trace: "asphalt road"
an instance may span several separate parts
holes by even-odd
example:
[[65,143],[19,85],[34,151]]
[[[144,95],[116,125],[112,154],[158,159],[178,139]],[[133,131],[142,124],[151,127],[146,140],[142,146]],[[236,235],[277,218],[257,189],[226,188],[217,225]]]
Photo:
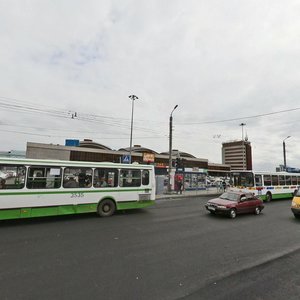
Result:
[[123,212],[109,218],[99,218],[93,215],[70,216],[8,221],[0,221],[0,299],[173,299],[300,299],[300,222],[294,218],[290,210],[290,200],[284,200],[268,203],[261,215],[242,215],[233,220],[225,217],[208,215],[203,206],[208,197],[158,201],[154,207],[143,210]]

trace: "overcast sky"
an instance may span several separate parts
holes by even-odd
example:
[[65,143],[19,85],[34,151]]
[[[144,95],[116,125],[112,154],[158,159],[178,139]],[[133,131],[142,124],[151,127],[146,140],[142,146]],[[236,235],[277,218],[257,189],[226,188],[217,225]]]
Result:
[[0,0],[0,79],[0,127],[1,141],[0,150],[25,150],[27,142],[51,143],[64,145],[65,139],[81,139],[88,138],[115,149],[129,146],[132,101],[127,97],[133,93],[140,98],[135,101],[134,113],[133,144],[138,144],[159,152],[168,151],[169,116],[176,103],[178,107],[173,113],[173,148],[207,159],[213,163],[221,163],[221,152],[222,142],[242,139],[241,122],[245,123],[244,131],[252,145],[253,167],[257,170],[275,170],[276,165],[283,164],[283,139],[292,136],[286,141],[287,165],[300,168],[300,100],[300,0],[264,0],[124,0],[120,1],[90,0],[81,1],[77,0]]

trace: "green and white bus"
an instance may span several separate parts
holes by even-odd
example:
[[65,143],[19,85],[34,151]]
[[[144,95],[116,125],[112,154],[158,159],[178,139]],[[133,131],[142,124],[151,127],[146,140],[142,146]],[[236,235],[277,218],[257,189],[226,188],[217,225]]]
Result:
[[9,219],[75,214],[95,212],[104,217],[112,215],[117,210],[144,208],[155,203],[155,178],[154,169],[152,165],[126,164],[118,164],[106,162],[95,162],[25,159],[4,158],[0,159],[0,220]]
[[232,171],[231,174],[230,185],[235,189],[246,192],[251,192],[258,196],[265,201],[270,201],[273,199],[288,198],[292,198],[295,193],[296,193],[300,186],[300,173],[276,172],[265,172],[243,171]]

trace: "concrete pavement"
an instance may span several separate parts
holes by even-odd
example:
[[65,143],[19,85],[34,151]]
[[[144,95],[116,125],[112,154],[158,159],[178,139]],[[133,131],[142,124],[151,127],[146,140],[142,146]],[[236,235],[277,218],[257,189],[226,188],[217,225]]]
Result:
[[182,194],[178,194],[174,191],[173,191],[170,193],[168,193],[156,195],[156,200],[169,199],[184,198],[189,197],[210,196],[213,198],[215,195],[216,197],[223,193],[223,192],[224,191],[219,189],[221,188],[211,187],[205,190],[199,190],[183,191]]

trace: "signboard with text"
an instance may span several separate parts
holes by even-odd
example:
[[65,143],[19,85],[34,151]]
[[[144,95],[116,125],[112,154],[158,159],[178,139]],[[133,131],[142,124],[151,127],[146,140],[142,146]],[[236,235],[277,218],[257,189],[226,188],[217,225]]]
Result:
[[143,160],[144,162],[148,162],[153,163],[155,159],[155,155],[152,153],[143,153]]

